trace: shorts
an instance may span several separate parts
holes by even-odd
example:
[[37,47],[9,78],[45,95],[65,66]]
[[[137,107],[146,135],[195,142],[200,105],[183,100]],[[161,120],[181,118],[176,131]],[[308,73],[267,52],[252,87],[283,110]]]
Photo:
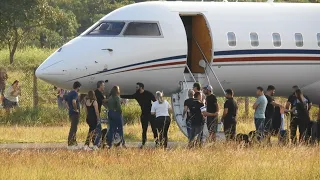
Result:
[[17,102],[13,102],[5,98],[4,98],[3,102],[3,106],[5,109],[8,108],[13,108],[18,106],[18,103]]
[[216,117],[208,116],[207,119],[207,123],[208,131],[211,133],[217,133],[218,127],[218,118]]

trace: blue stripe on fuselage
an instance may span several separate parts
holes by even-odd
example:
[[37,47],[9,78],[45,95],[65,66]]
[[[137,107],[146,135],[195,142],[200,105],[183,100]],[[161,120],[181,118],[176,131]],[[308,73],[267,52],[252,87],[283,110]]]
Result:
[[180,59],[187,58],[187,55],[181,55],[177,56],[174,56],[163,58],[147,61],[133,64],[128,65],[115,68],[111,69],[105,69],[101,71],[99,71],[96,73],[91,74],[84,76],[69,80],[67,82],[76,80],[87,77],[103,73],[108,72],[109,72],[122,69],[136,66],[148,64],[154,63],[158,62],[169,61]]
[[233,55],[248,55],[267,54],[319,54],[320,56],[320,50],[301,49],[249,49],[245,50],[234,50],[220,51],[216,51],[214,52],[214,56],[218,56]]

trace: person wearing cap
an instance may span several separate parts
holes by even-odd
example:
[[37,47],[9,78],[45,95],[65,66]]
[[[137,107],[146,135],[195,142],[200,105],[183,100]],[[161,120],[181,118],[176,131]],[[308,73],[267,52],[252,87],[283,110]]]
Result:
[[[299,122],[299,118],[293,113],[291,113],[290,122],[290,138],[293,143],[296,143],[297,140],[296,133]],[[293,94],[291,94],[288,98],[287,102],[286,103],[285,109],[292,109],[296,106],[297,98],[295,94],[296,90],[300,89],[299,86],[295,85],[291,88],[293,89]],[[312,103],[308,97],[304,93],[304,96],[307,101],[308,107],[308,112],[311,109]]]
[[224,109],[223,114],[221,120],[221,122],[223,122],[224,131],[225,135],[227,141],[232,140],[235,138],[236,132],[236,125],[237,123],[236,118],[238,107],[236,101],[233,99],[234,93],[232,89],[228,89],[226,90],[225,91],[225,96],[227,100],[226,101],[224,104]]
[[206,96],[207,115],[207,125],[209,133],[209,141],[215,141],[216,137],[217,130],[218,124],[219,107],[217,102],[217,98],[216,97],[212,92],[213,89],[211,85],[208,85],[204,87],[203,91]]

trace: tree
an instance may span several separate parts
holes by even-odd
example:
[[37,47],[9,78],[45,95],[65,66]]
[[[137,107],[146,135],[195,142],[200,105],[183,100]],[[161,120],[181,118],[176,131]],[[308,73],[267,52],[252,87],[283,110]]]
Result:
[[134,1],[126,0],[119,1],[103,0],[55,0],[54,3],[55,3],[62,9],[68,10],[73,12],[75,15],[79,24],[78,33],[79,34],[83,32],[93,24],[101,18],[112,11],[123,6],[134,3]]
[[14,63],[14,55],[20,42],[29,37],[36,28],[42,27],[46,27],[50,29],[58,31],[63,30],[62,34],[66,34],[69,35],[74,34],[75,30],[78,26],[76,22],[75,17],[73,13],[64,11],[56,7],[49,5],[46,0],[11,0],[9,1],[2,1],[0,8],[0,40],[4,41],[8,48],[10,52],[9,59],[10,57],[10,64]]

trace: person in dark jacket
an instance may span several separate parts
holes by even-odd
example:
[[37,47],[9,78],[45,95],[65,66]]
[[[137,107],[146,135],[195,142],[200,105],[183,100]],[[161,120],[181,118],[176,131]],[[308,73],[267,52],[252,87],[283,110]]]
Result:
[[[296,134],[297,128],[299,124],[299,119],[296,115],[295,113],[291,112],[290,123],[290,138],[293,143],[296,143],[297,139]],[[293,95],[292,93],[288,98],[285,108],[285,109],[289,109],[290,108],[291,110],[296,106],[297,98],[294,92],[300,88],[296,85],[292,87],[293,91]],[[311,108],[312,103],[311,101],[306,94],[303,94],[304,98],[307,99],[308,103],[308,112]]]
[[236,126],[237,122],[236,119],[238,108],[236,101],[233,98],[234,94],[233,90],[229,89],[228,88],[225,92],[226,94],[225,96],[227,100],[226,101],[224,105],[224,110],[221,122],[223,122],[224,127],[224,131],[225,135],[227,141],[236,139],[235,138],[236,132]]
[[290,112],[292,112],[297,118],[299,129],[299,140],[300,142],[304,142],[307,141],[309,132],[308,133],[308,129],[310,122],[310,118],[308,110],[309,109],[308,105],[309,101],[304,96],[301,90],[299,89],[298,88],[295,92],[296,100],[295,105],[296,106],[292,108]]
[[136,93],[132,95],[122,95],[121,98],[128,99],[136,99],[138,102],[141,108],[142,113],[140,118],[142,127],[142,144],[140,148],[143,148],[146,142],[147,138],[147,130],[149,122],[150,122],[156,145],[159,143],[157,138],[158,134],[156,129],[155,118],[151,113],[152,102],[156,102],[155,96],[150,92],[146,90],[144,90],[144,84],[140,83],[137,83],[136,89]]

